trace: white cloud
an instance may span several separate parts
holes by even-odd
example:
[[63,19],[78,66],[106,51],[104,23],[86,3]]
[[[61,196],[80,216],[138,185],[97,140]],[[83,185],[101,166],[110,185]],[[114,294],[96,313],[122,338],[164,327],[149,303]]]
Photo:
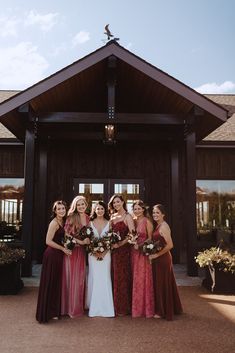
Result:
[[82,44],[90,40],[90,33],[86,31],[83,31],[83,30],[79,32],[73,37],[72,42],[72,47],[76,47],[77,45]]
[[29,86],[39,81],[45,77],[45,72],[49,65],[45,58],[39,53],[37,47],[32,45],[32,43],[28,42],[22,42],[13,47],[0,48],[0,89],[24,89]]
[[134,46],[133,45],[130,41],[126,46],[125,44],[125,48],[128,50],[132,50],[130,49]]
[[58,13],[50,13],[43,15],[33,10],[31,10],[27,15],[25,21],[24,19],[24,23],[26,26],[35,25],[39,25],[40,29],[44,32],[47,32],[57,23],[58,19]]
[[0,28],[1,28],[0,32],[0,36],[3,37],[3,38],[12,36],[15,37],[17,36],[17,27],[20,21],[14,16],[10,18],[10,17],[5,16],[1,16],[0,19]]
[[234,83],[230,81],[225,81],[225,82],[221,84],[213,83],[208,83],[204,84],[199,87],[198,87],[194,89],[200,93],[207,94],[222,94],[231,93],[235,93],[235,83]]

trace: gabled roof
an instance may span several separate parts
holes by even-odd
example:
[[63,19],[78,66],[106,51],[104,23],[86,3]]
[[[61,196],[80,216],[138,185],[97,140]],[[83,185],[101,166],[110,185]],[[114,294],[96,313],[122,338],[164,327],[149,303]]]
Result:
[[230,117],[227,121],[214,131],[207,136],[204,140],[207,141],[235,141],[235,94],[207,94],[206,97],[220,105],[229,111],[229,115]]
[[25,129],[25,122],[21,118],[18,108],[29,102],[35,112],[46,111],[80,111],[106,112],[107,108],[107,84],[106,80],[107,62],[107,57],[114,56],[118,59],[117,74],[116,103],[116,111],[128,113],[177,113],[188,114],[195,106],[204,111],[204,116],[197,116],[196,128],[197,138],[201,139],[227,120],[227,111],[223,108],[171,76],[150,64],[113,41],[109,43],[83,58],[23,91],[8,99],[0,104],[0,121],[22,140]]

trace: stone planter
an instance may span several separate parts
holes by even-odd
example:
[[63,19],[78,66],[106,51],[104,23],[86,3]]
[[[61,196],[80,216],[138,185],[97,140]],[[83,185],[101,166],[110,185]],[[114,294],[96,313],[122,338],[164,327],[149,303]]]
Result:
[[21,263],[19,262],[14,262],[10,264],[0,265],[0,295],[12,294],[16,294],[22,289],[24,285],[22,280],[21,279]]
[[202,285],[206,288],[210,290],[212,292],[216,294],[235,294],[235,275],[230,272],[226,272],[220,271],[219,270],[215,268],[214,277],[214,288],[213,285],[213,273],[211,276],[211,273],[207,267],[205,270],[206,278],[203,280]]

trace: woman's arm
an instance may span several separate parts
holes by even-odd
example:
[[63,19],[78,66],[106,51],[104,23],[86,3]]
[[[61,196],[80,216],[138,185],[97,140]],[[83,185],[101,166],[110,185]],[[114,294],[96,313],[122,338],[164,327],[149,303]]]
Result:
[[171,233],[169,225],[166,223],[164,223],[164,224],[160,226],[160,231],[159,229],[160,234],[165,240],[166,244],[164,248],[157,253],[155,254],[149,255],[149,260],[155,259],[161,256],[172,249],[173,247],[173,242],[171,237]]
[[56,231],[57,231],[59,227],[56,221],[54,220],[52,220],[49,225],[46,237],[46,244],[51,247],[62,251],[67,255],[70,255],[71,253],[72,252],[61,245],[56,243],[53,239]]

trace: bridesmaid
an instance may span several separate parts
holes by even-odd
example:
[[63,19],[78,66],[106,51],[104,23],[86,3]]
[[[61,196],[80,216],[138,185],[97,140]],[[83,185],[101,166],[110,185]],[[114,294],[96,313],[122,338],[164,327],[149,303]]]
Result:
[[119,233],[121,237],[121,241],[113,245],[112,260],[112,271],[113,287],[113,291],[115,314],[119,316],[127,315],[131,313],[131,273],[130,250],[130,245],[128,244],[128,240],[127,235],[134,230],[134,223],[131,215],[127,212],[126,203],[121,195],[113,195],[109,202],[109,208],[111,216],[111,226],[114,231]]
[[142,254],[139,249],[142,244],[147,240],[151,240],[152,238],[153,227],[152,223],[149,219],[147,208],[142,200],[138,200],[133,203],[134,221],[136,226],[136,230],[138,235],[137,242],[132,249],[132,274],[133,278],[132,301],[132,317],[144,317],[149,318],[154,316],[154,293],[153,286],[152,267],[149,261],[148,257]]
[[164,206],[160,204],[158,204],[153,207],[153,218],[157,225],[153,233],[153,240],[161,240],[164,245],[165,245],[163,249],[157,253],[149,256],[150,261],[155,260],[153,263],[153,276],[154,280],[155,302],[155,318],[164,318],[168,320],[173,320],[173,314],[182,314],[182,307],[173,271],[172,257],[170,251],[173,247],[170,228],[164,219],[166,214]]
[[[106,250],[102,253],[96,253],[88,256],[88,262],[89,266],[88,279],[87,304],[89,311],[88,316],[91,317],[97,316],[108,317],[114,317],[114,310],[112,289],[111,274],[111,257],[110,250]],[[94,207],[94,210],[90,218],[91,222],[90,223],[96,238],[101,240],[108,233],[109,229],[109,217],[107,208],[106,204],[102,201],[98,201]]]
[[45,323],[52,319],[58,319],[61,314],[61,280],[62,276],[63,254],[71,255],[71,251],[61,246],[64,235],[64,222],[66,215],[66,205],[64,201],[55,201],[53,205],[52,212],[53,218],[49,225],[46,237],[47,248],[44,253],[43,258],[42,267],[39,290],[36,315],[36,318],[39,323]]
[[[62,280],[62,305],[61,307],[62,315],[68,315],[72,318],[82,316],[84,312],[85,281],[86,273],[85,249],[82,245],[89,244],[90,242],[89,238],[82,240],[76,239],[77,243],[76,247],[74,248],[70,257],[64,257]],[[68,215],[65,226],[65,232],[73,236],[84,226],[89,225],[89,217],[85,212],[88,206],[86,200],[83,196],[78,196],[73,199]]]

